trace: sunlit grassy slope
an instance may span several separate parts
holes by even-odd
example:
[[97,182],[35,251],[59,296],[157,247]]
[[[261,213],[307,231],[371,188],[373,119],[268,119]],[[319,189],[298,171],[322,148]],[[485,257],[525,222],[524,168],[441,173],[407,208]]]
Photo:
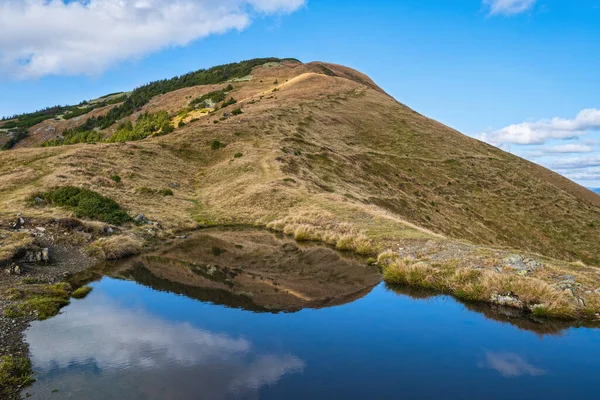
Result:
[[[569,260],[580,260],[588,264],[600,264],[600,197],[566,179],[543,168],[464,135],[419,114],[391,98],[364,75],[345,67],[320,63],[303,64],[291,61],[254,68],[250,79],[232,83],[238,104],[211,114],[196,113],[170,135],[122,144],[88,144],[48,148],[24,148],[0,153],[0,196],[2,211],[25,211],[25,198],[34,191],[61,185],[84,186],[118,200],[133,214],[140,212],[173,228],[184,228],[194,224],[255,223],[305,224],[339,229],[343,236],[348,223],[369,237],[418,238],[431,236],[430,232],[479,244],[508,246]],[[197,96],[224,87],[226,83],[186,88],[155,97],[128,120],[144,112],[166,110],[174,115]],[[166,198],[146,190],[173,187],[176,196]],[[235,107],[241,107],[243,114],[220,120]],[[214,139],[227,146],[215,150],[210,146]],[[109,179],[115,174],[123,178],[119,184]],[[51,211],[35,209],[27,212],[46,213]]]

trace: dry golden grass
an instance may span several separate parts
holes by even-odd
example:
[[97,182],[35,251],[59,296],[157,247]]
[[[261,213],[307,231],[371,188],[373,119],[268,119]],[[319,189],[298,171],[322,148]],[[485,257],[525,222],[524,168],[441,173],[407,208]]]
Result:
[[142,251],[143,243],[140,239],[129,235],[118,235],[106,238],[101,238],[90,244],[87,248],[88,254],[92,256],[107,260],[115,260],[138,254]]
[[301,241],[320,241],[335,246],[338,250],[347,251],[353,251],[362,255],[376,255],[376,247],[373,241],[364,233],[352,224],[345,222],[339,223],[333,214],[325,213],[319,213],[313,211],[280,220],[273,221],[267,224],[267,228],[285,233],[294,236],[295,239]]
[[[502,305],[524,309],[541,316],[563,318],[571,318],[575,316],[586,317],[591,310],[578,308],[577,301],[571,296],[540,279],[523,277],[515,274],[502,274],[487,270],[478,270],[471,268],[457,268],[451,265],[439,265],[433,266],[423,262],[414,262],[410,260],[397,258],[392,262],[387,254],[382,260],[386,263],[383,276],[384,281],[392,285],[405,285],[434,290],[438,292],[450,294],[458,298],[470,301],[491,302],[498,302],[497,296],[506,296],[510,299]],[[593,312],[600,312],[600,308],[595,308]]]

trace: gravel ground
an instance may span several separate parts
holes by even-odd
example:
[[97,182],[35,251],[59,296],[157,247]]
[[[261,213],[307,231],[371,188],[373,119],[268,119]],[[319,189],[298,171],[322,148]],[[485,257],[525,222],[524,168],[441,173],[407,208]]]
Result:
[[[25,251],[12,260],[3,262],[0,269],[0,356],[11,355],[15,357],[29,357],[28,347],[24,340],[24,332],[33,318],[29,316],[14,319],[5,317],[5,309],[15,302],[7,298],[5,294],[9,289],[19,286],[24,279],[34,279],[39,283],[56,283],[62,281],[71,274],[81,271],[96,264],[99,260],[87,256],[82,250],[81,244],[91,240],[94,236],[85,225],[71,224],[64,220],[34,220],[25,218],[26,223],[19,231],[29,233],[35,237],[34,246],[29,250],[37,251],[47,248],[49,252],[50,261],[30,262],[24,262]],[[0,221],[0,226],[4,228],[11,228],[11,221]],[[18,399],[20,395],[16,393],[8,399]],[[18,266],[19,274],[14,273],[14,267]],[[68,243],[75,241],[78,245]],[[12,273],[6,271],[13,269]]]

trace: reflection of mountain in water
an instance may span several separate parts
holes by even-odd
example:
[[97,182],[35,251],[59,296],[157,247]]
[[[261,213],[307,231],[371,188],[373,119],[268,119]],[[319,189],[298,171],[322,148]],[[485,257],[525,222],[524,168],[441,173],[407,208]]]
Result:
[[[125,307],[103,294],[96,294],[93,302],[74,302],[67,312],[43,323],[36,323],[26,332],[33,362],[39,374],[39,382],[31,389],[38,399],[60,387],[80,388],[79,398],[94,399],[107,398],[154,399],[212,399],[238,397],[242,393],[255,391],[266,385],[275,384],[283,375],[300,372],[304,369],[304,362],[292,355],[263,353],[254,348],[252,343],[245,339],[206,331],[185,322],[170,321],[142,310]],[[54,338],[50,347],[47,342],[48,336]],[[52,388],[45,387],[46,381],[51,381]]]
[[210,288],[186,285],[186,284],[175,282],[155,276],[142,262],[138,262],[131,268],[125,271],[123,274],[141,284],[156,290],[178,294],[201,301],[208,302],[233,308],[239,308],[256,312],[275,312],[278,310],[270,310],[254,303],[251,297],[244,294],[234,293],[226,289]]
[[[530,331],[542,336],[547,335],[560,335],[565,331],[574,326],[573,322],[554,319],[547,319],[536,317],[530,313],[517,309],[493,304],[472,302],[463,301],[459,299],[454,300],[464,305],[468,310],[482,314],[489,319],[512,325],[523,330]],[[397,294],[420,300],[433,298],[441,295],[433,291],[415,287],[386,285],[387,289]],[[586,320],[585,327],[599,327],[592,322]]]
[[152,253],[110,266],[104,273],[114,277],[131,279],[157,290],[172,292],[203,301],[258,312],[298,311],[303,308],[319,308],[339,305],[358,299],[369,293],[381,281],[377,268],[343,255],[327,247],[321,246],[308,246],[300,248],[291,240],[279,237],[269,232],[257,231],[226,231],[212,230],[197,235],[190,239]]

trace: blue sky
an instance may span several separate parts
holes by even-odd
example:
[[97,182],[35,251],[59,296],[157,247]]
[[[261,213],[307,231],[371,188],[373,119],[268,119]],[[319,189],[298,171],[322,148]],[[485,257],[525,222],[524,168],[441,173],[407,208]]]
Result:
[[463,132],[555,170],[586,186],[600,188],[600,0],[429,0],[425,1],[285,0],[95,0],[63,2],[58,0],[24,0],[19,2],[0,0],[0,115],[8,115],[56,104],[71,104],[111,92],[130,89],[147,82],[222,63],[263,56],[295,57],[303,61],[321,60],[347,65],[366,73],[395,98],[422,113]]

